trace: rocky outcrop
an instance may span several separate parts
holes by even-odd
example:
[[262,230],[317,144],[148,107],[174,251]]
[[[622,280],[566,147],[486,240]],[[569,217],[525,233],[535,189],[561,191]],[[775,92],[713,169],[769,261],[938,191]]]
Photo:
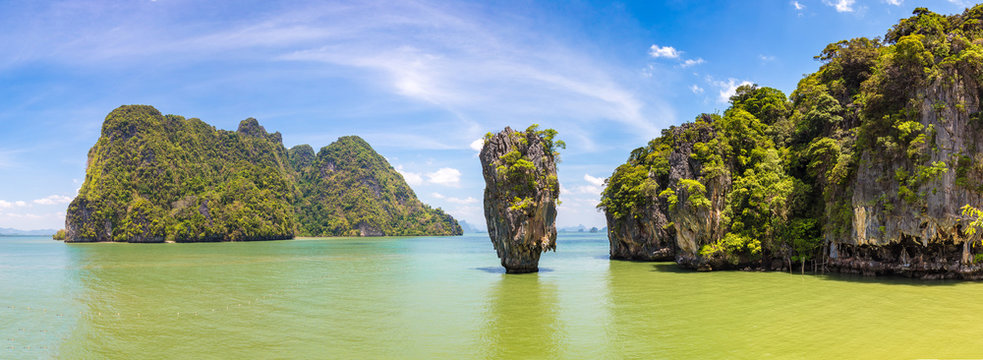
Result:
[[829,265],[835,270],[865,274],[891,274],[922,278],[952,278],[983,279],[983,266],[976,263],[975,255],[980,253],[978,237],[968,236],[964,230],[967,221],[961,214],[961,206],[983,204],[983,174],[980,163],[983,158],[983,125],[977,120],[980,113],[980,87],[973,74],[952,68],[921,89],[913,89],[909,98],[920,99],[914,117],[925,135],[925,144],[911,149],[918,156],[903,156],[882,151],[863,151],[856,175],[852,182],[852,225],[849,237],[826,236],[830,242]]
[[[644,261],[678,261],[696,264],[700,261],[695,255],[702,245],[717,240],[721,235],[721,212],[730,183],[725,177],[703,178],[701,174],[702,164],[692,156],[694,144],[711,141],[715,135],[708,116],[699,121],[668,129],[663,136],[671,143],[664,155],[668,171],[662,172],[645,168],[646,180],[655,190],[648,192],[643,208],[631,208],[619,215],[613,209],[606,209],[605,214],[607,221],[610,246],[610,257],[614,259]],[[685,179],[697,179],[708,192],[699,195],[708,198],[714,206],[708,207],[691,205],[689,187],[679,185]]]
[[[601,206],[608,216],[612,258],[659,260],[650,254],[653,248],[664,247],[668,236],[675,239],[676,262],[702,271],[726,268],[757,269],[814,269],[873,275],[895,275],[932,279],[948,278],[983,279],[983,243],[961,208],[983,206],[983,27],[983,5],[977,5],[961,14],[945,16],[920,8],[889,30],[882,40],[859,38],[829,44],[816,58],[824,62],[818,72],[806,76],[789,99],[776,89],[741,86],[730,99],[732,106],[714,121],[701,117],[693,123],[668,129],[646,147],[636,149],[608,180]],[[717,135],[702,136],[698,128],[708,128]],[[674,232],[665,231],[666,224],[673,224]]]
[[548,140],[531,128],[525,132],[517,132],[508,127],[503,131],[486,139],[479,156],[486,185],[484,193],[484,211],[490,237],[502,265],[508,273],[520,273],[537,272],[541,253],[556,248],[556,200],[559,194],[559,186],[557,182],[555,156],[551,136]]
[[89,153],[86,177],[76,199],[70,203],[66,215],[66,242],[114,241],[119,242],[194,242],[278,240],[297,236],[460,235],[462,230],[451,216],[420,202],[400,174],[364,140],[355,136],[344,137],[315,154],[311,145],[301,145],[287,151],[278,132],[268,133],[253,117],[242,121],[235,132],[216,129],[198,119],[162,114],[151,106],[132,105],[118,107],[106,117],[100,138]]

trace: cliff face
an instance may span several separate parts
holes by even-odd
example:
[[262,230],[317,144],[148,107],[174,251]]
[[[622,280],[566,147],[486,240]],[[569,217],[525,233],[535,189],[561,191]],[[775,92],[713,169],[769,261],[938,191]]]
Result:
[[551,135],[544,136],[542,132],[537,132],[534,127],[524,132],[516,132],[509,127],[494,136],[487,137],[479,156],[486,185],[484,196],[484,210],[490,237],[503,266],[510,273],[538,272],[538,263],[541,253],[556,248],[556,200],[559,195],[559,186],[556,175],[555,153]]
[[983,203],[983,174],[979,165],[983,157],[981,124],[978,120],[980,88],[975,75],[953,67],[942,70],[938,78],[926,80],[922,87],[912,90],[906,98],[917,103],[910,107],[910,121],[923,129],[925,143],[914,139],[903,156],[875,149],[862,151],[856,177],[851,181],[853,215],[850,237],[831,238],[830,264],[841,271],[864,273],[892,273],[922,277],[950,277],[979,278],[983,275],[974,254],[980,252],[978,240],[967,236],[964,231],[966,220],[961,214],[961,206],[968,204],[978,206]]
[[[980,110],[983,68],[983,6],[978,5],[959,15],[941,16],[922,8],[890,29],[882,41],[860,38],[828,45],[817,58],[824,62],[819,71],[802,79],[790,99],[775,89],[744,86],[731,98],[731,107],[721,116],[702,116],[692,123],[664,131],[663,136],[632,152],[627,163],[618,168],[609,180],[600,205],[609,219],[612,258],[658,259],[645,253],[675,239],[676,262],[699,269],[740,268],[788,269],[793,266],[868,274],[894,274],[926,278],[983,278],[983,251],[978,236],[969,236],[967,218],[960,213],[964,204],[979,207],[983,200],[983,122]],[[709,128],[706,136],[696,135],[695,128]],[[675,232],[664,230],[666,224],[673,224]]]
[[[284,147],[279,133],[269,133],[254,119],[243,120],[236,132],[218,130],[199,120],[161,114],[151,106],[134,105],[120,107],[109,114],[104,122],[101,137],[90,151],[85,180],[78,196],[69,206],[66,218],[67,242],[107,241],[152,242],[238,241],[288,239],[297,235],[344,235],[399,234],[397,230],[389,233],[358,231],[360,224],[353,224],[337,211],[317,212],[309,208],[331,200],[325,197],[311,202],[312,194],[328,194],[367,206],[378,206],[392,197],[363,198],[361,188],[345,183],[307,183],[302,175],[309,172],[315,162],[311,146],[301,146],[289,151]],[[455,220],[420,203],[391,166],[370,171],[356,165],[341,170],[346,174],[363,174],[358,178],[384,177],[403,195],[400,202],[414,205],[417,215],[387,218],[389,229],[418,229],[414,234],[450,235],[459,233]],[[335,222],[336,232],[312,232],[313,222]],[[382,159],[366,144],[351,156]],[[366,223],[379,220],[366,214],[362,219]]]
[[[693,145],[713,140],[715,134],[706,117],[697,122],[671,128],[665,131],[662,138],[654,140],[650,145],[657,154],[647,154],[643,157],[634,154],[627,164],[620,166],[608,183],[613,187],[606,191],[614,197],[623,196],[618,203],[641,204],[639,208],[628,206],[611,206],[605,214],[607,220],[611,259],[648,261],[670,261],[676,259],[677,254],[686,261],[696,261],[693,256],[701,245],[719,238],[719,226],[723,197],[729,189],[729,183],[718,181],[723,178],[705,179],[701,178],[702,164],[694,158]],[[706,207],[689,200],[691,196],[705,197],[716,206]],[[657,156],[661,159],[655,166],[647,166],[646,159]],[[689,183],[693,187],[681,186],[680,182],[689,179],[700,179],[695,183]]]

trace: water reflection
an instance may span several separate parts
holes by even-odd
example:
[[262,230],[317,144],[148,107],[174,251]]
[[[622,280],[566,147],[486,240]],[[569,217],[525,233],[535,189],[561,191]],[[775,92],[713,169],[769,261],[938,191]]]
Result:
[[543,358],[555,358],[559,352],[560,338],[560,325],[557,319],[558,300],[556,286],[540,280],[540,274],[524,274],[522,275],[501,275],[501,279],[488,290],[484,327],[482,331],[483,343],[483,357],[490,359]]

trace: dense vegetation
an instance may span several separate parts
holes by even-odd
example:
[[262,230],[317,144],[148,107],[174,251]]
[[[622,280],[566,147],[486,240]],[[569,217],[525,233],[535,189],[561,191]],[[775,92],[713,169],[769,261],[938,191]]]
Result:
[[[780,90],[754,85],[740,87],[730,99],[731,106],[721,114],[703,114],[690,124],[665,130],[662,136],[633,151],[626,163],[618,167],[607,181],[599,207],[616,219],[645,216],[638,211],[661,200],[670,203],[670,221],[680,205],[692,208],[709,207],[708,187],[724,191],[721,237],[700,245],[699,257],[735,264],[778,258],[803,264],[822,255],[829,242],[852,237],[854,210],[851,198],[858,183],[877,189],[893,189],[880,195],[875,204],[882,213],[904,216],[893,204],[903,203],[924,215],[928,208],[925,197],[939,189],[926,185],[948,173],[955,173],[957,186],[969,191],[982,191],[983,162],[972,153],[982,150],[973,148],[951,158],[935,158],[937,128],[923,120],[926,105],[939,112],[953,106],[964,114],[979,103],[925,103],[929,87],[957,83],[971,93],[965,98],[978,99],[983,78],[983,4],[957,15],[944,16],[919,8],[888,31],[883,39],[858,38],[830,44],[815,58],[822,63],[818,72],[805,76],[788,99]],[[700,174],[692,179],[670,179],[669,155],[682,146],[692,146],[690,161],[699,164]],[[860,165],[888,169],[892,176],[857,180]],[[706,142],[698,134],[710,132],[712,136]],[[967,116],[981,120],[979,112]],[[676,202],[685,195],[686,204]]]
[[[334,232],[309,232],[311,222],[329,222],[361,203],[375,203],[389,199],[376,197],[351,198],[345,206],[317,215],[302,207],[311,202],[306,195],[316,189],[302,182],[297,169],[303,169],[312,156],[304,156],[299,149],[289,152],[283,147],[280,133],[269,134],[253,119],[244,120],[236,132],[218,130],[197,119],[161,114],[151,106],[134,105],[117,108],[106,117],[100,139],[90,151],[86,179],[77,197],[69,206],[66,223],[69,241],[129,241],[133,242],[186,241],[235,241],[291,238],[295,235],[328,235],[359,234],[351,231],[357,224],[340,223],[348,228]],[[421,207],[421,211],[443,223],[427,229],[433,234],[458,234],[456,221],[439,211]],[[385,167],[359,173],[365,178],[382,171],[402,182],[397,173],[385,162]],[[352,184],[321,182],[324,188],[344,189]],[[339,196],[349,196],[345,191],[324,191]],[[367,144],[361,151],[367,151],[380,158]],[[419,203],[410,190],[406,198]],[[402,224],[385,219],[396,228]],[[361,171],[355,167],[343,171]]]
[[297,207],[299,229],[301,233],[310,236],[375,235],[391,235],[461,234],[462,230],[454,219],[439,209],[433,209],[419,201],[399,173],[394,170],[383,157],[374,151],[367,142],[357,136],[346,136],[325,147],[315,157],[309,145],[301,145],[290,150],[290,160],[299,175],[301,198]]
[[[556,175],[548,169],[537,168],[528,155],[535,152],[543,154],[553,161],[559,162],[559,149],[566,149],[565,141],[554,139],[558,133],[555,129],[539,130],[539,124],[533,124],[527,128],[525,132],[505,132],[511,135],[516,145],[514,149],[495,160],[495,172],[501,182],[505,184],[506,192],[505,198],[511,210],[530,212],[537,207],[536,199],[539,192],[544,190],[551,201],[556,201],[559,195],[559,183]],[[540,144],[541,149],[530,149],[530,143]],[[493,134],[487,133],[485,137],[486,142],[492,138]]]

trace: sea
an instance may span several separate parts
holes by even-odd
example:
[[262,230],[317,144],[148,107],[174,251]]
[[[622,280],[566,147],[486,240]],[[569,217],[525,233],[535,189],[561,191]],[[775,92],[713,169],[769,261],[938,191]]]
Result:
[[538,274],[506,275],[486,234],[445,237],[315,238],[262,242],[167,244],[66,244],[43,237],[0,237],[0,359],[64,358],[69,359],[260,359],[283,358],[328,359],[692,359],[983,358],[983,282],[938,281],[772,272],[693,272],[669,263],[609,261],[606,234],[560,233],[556,251],[543,254]]

